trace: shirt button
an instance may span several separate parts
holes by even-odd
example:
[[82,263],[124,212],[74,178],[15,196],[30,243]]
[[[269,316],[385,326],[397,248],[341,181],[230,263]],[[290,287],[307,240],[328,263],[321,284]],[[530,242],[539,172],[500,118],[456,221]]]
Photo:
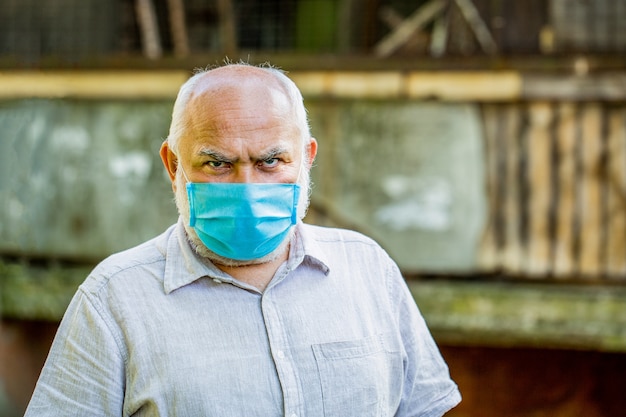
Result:
[[285,355],[283,351],[279,351],[278,350],[277,355],[279,359],[284,359],[285,357]]
[[221,284],[222,282],[220,279],[216,278],[214,278],[213,281],[218,284]]

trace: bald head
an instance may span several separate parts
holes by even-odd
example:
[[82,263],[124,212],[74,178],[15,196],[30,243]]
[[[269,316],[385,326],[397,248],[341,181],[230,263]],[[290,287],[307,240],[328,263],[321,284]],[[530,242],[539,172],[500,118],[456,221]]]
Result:
[[[302,96],[294,83],[278,70],[239,64],[229,65],[194,75],[182,86],[174,106],[169,136],[161,148],[160,155],[171,179],[177,206],[189,238],[198,253],[222,265],[234,265],[234,261],[221,258],[204,246],[189,223],[190,213],[186,184],[208,182],[237,183],[298,183],[301,189],[298,205],[298,214],[300,218],[304,217],[309,201],[310,180],[309,171],[317,151],[317,142],[310,135]],[[260,258],[252,262],[266,262],[268,258]]]
[[241,120],[223,117],[224,111],[230,108],[245,108],[254,109],[259,118],[270,116],[284,119],[285,124],[293,124],[296,134],[304,145],[311,135],[301,94],[295,84],[279,70],[267,67],[257,67],[245,64],[232,64],[195,74],[181,87],[174,106],[168,141],[170,148],[176,153],[181,138],[198,133],[199,126],[209,129],[202,134],[210,134],[211,129],[227,130],[237,124],[240,129]]

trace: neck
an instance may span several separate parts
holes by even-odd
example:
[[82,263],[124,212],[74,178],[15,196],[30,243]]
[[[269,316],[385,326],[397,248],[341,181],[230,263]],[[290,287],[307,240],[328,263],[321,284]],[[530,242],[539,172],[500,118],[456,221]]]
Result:
[[257,264],[241,266],[231,266],[215,264],[219,269],[225,272],[234,278],[240,281],[253,286],[261,292],[263,292],[271,281],[281,264],[288,259],[289,251],[287,247],[281,255],[268,262]]

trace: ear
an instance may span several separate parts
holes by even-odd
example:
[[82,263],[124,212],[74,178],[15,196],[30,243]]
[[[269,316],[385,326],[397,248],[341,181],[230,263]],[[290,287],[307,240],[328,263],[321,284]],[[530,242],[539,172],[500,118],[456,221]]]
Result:
[[178,159],[174,152],[170,149],[167,140],[162,143],[159,153],[162,161],[167,171],[169,176],[172,183],[173,188],[175,188],[175,180],[178,164]]
[[309,168],[310,169],[316,156],[317,152],[317,142],[315,138],[311,137],[308,144],[305,149],[305,155],[307,158],[306,162],[307,164],[307,168]]

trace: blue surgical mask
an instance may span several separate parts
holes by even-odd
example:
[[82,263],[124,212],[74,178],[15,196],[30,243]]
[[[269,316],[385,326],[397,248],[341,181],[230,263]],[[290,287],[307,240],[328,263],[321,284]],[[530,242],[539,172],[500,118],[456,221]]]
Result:
[[291,227],[297,223],[297,211],[300,189],[299,184],[271,183],[195,183],[187,182],[186,188],[189,202],[190,216],[189,226],[193,228],[200,239],[208,249],[225,258],[242,261],[257,259],[269,254],[277,248],[287,236]]

